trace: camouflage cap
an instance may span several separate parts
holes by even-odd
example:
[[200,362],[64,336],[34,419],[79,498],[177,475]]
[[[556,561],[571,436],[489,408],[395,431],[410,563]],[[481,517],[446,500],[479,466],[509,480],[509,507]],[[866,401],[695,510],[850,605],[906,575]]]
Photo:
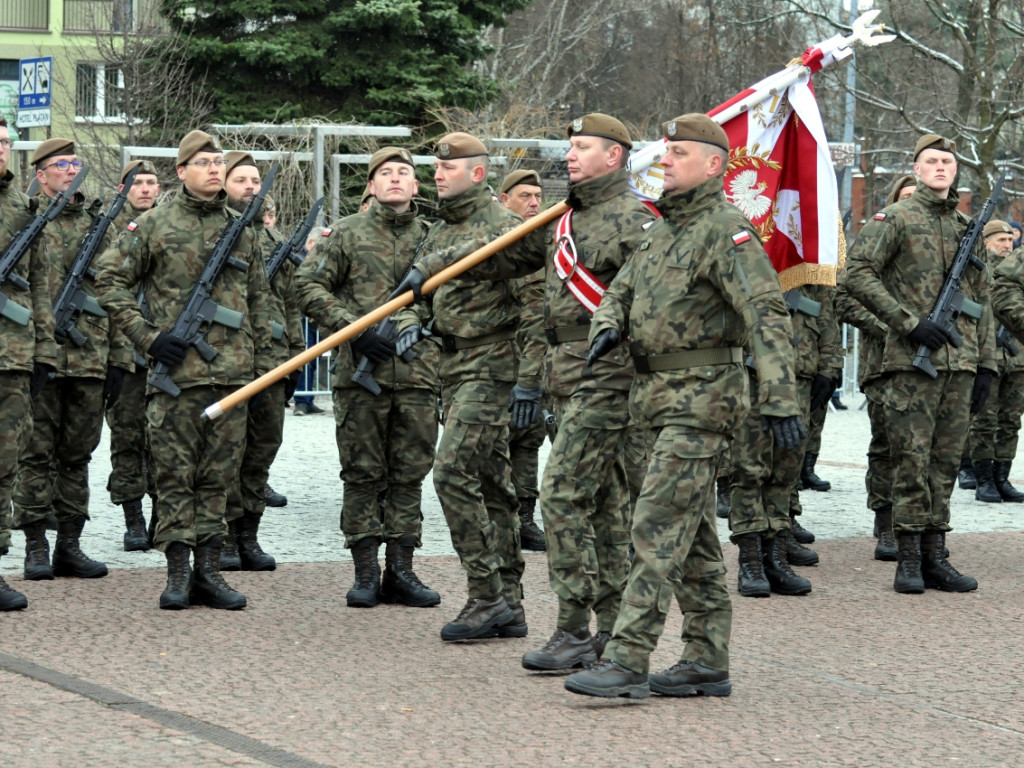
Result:
[[137,175],[146,174],[150,174],[157,175],[157,171],[155,166],[150,160],[140,159],[129,162],[125,165],[121,171],[120,180],[122,184],[130,172],[137,167],[139,168]]
[[435,145],[434,153],[436,157],[446,160],[488,155],[487,149],[480,140],[464,132],[454,132],[441,137]]
[[500,186],[500,193],[507,193],[516,186],[522,184],[530,184],[541,188],[542,184],[538,172],[532,170],[520,169],[507,175]]
[[376,170],[383,164],[390,161],[404,163],[410,166],[414,166],[414,160],[408,149],[389,146],[377,150],[371,157],[368,166],[368,173],[367,178],[372,179]]
[[886,200],[887,205],[893,204],[898,200],[900,192],[906,187],[917,186],[917,179],[915,175],[911,174],[907,174],[897,179],[892,186]]
[[51,138],[43,142],[37,147],[30,160],[30,164],[37,165],[48,158],[57,155],[72,155],[76,154],[74,141],[62,138]]
[[705,114],[697,113],[688,113],[668,121],[662,124],[662,131],[665,138],[669,141],[693,141],[705,143],[718,147],[726,152],[730,149],[728,137],[722,127]]
[[225,175],[229,174],[236,168],[240,166],[250,166],[257,167],[256,162],[250,153],[235,150],[224,153],[225,169]]
[[220,153],[222,150],[216,138],[205,132],[198,130],[193,130],[184,137],[179,146],[176,162],[176,165],[180,166],[186,164],[192,156],[199,152],[213,152]]
[[993,235],[1002,234],[1013,234],[1012,227],[1005,221],[993,219],[987,223],[983,229],[983,237],[987,238]]
[[576,119],[570,123],[567,129],[567,134],[570,139],[575,135],[584,135],[597,136],[615,141],[631,150],[633,145],[627,129],[618,119],[603,113],[592,113]]
[[952,141],[936,134],[926,134],[919,139],[914,149],[913,160],[916,161],[921,152],[927,149],[934,149],[956,154],[956,144]]

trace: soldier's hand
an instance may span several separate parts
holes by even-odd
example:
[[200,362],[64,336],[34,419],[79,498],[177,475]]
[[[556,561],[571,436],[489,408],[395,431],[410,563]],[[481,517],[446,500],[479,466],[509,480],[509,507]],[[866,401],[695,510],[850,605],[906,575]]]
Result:
[[414,297],[414,301],[422,300],[422,288],[426,279],[422,272],[414,267],[410,267],[407,274],[391,295],[394,298],[399,296],[409,290],[412,290]]
[[927,318],[923,318],[909,335],[909,340],[918,345],[923,345],[933,351],[938,350],[948,342],[948,338],[940,326]]
[[30,381],[30,398],[33,399],[39,394],[44,384],[54,379],[56,374],[55,368],[50,364],[38,362],[34,363]]
[[412,325],[400,331],[395,340],[395,353],[399,356],[403,356],[417,343],[423,339],[432,335],[428,328],[418,325]]
[[971,414],[977,413],[982,409],[990,394],[992,385],[992,381],[996,374],[992,371],[984,368],[979,368],[975,377],[973,384],[970,409]]
[[793,416],[783,417],[766,415],[762,417],[766,431],[771,429],[775,444],[784,450],[797,451],[807,435],[805,427],[800,416]]
[[396,352],[396,346],[394,342],[382,336],[371,328],[361,334],[352,341],[353,348],[376,365],[391,358]]
[[188,342],[166,331],[161,331],[147,351],[151,358],[172,368],[184,360],[188,350]]
[[606,328],[599,332],[589,349],[588,356],[586,362],[586,367],[590,368],[596,360],[605,355],[620,344],[621,338],[619,331],[614,328]]
[[108,368],[102,392],[102,396],[105,410],[112,408],[119,398],[124,386],[125,371],[118,367],[112,366]]
[[811,384],[810,397],[810,407],[813,412],[825,406],[835,391],[835,384],[833,378],[822,374],[816,374]]
[[292,372],[285,380],[285,402],[291,399],[298,387],[301,376],[301,369]]
[[523,387],[517,384],[513,388],[511,395],[509,409],[512,415],[511,422],[513,427],[517,429],[525,429],[537,421],[540,411],[542,392],[541,387]]

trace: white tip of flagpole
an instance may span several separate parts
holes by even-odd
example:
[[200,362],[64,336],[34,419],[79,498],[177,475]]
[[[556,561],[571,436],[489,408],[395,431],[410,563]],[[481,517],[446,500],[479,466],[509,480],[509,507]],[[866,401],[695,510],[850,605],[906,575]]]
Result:
[[203,418],[211,421],[222,415],[223,411],[218,402],[204,409]]

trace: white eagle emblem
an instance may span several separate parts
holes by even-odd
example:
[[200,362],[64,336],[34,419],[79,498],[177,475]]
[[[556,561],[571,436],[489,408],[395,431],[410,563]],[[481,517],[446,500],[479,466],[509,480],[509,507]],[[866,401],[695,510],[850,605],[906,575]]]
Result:
[[677,125],[676,121],[672,121],[667,124],[666,129],[666,133],[668,137],[675,137],[677,129]]
[[766,214],[771,207],[771,200],[768,196],[761,194],[768,186],[764,181],[758,182],[757,172],[753,170],[746,170],[737,174],[730,182],[730,199],[748,219],[755,220]]
[[450,153],[450,147],[448,143],[440,143],[437,149],[437,153],[439,157],[444,158],[448,157]]
[[579,132],[583,130],[583,118],[577,118],[573,123],[573,132]]

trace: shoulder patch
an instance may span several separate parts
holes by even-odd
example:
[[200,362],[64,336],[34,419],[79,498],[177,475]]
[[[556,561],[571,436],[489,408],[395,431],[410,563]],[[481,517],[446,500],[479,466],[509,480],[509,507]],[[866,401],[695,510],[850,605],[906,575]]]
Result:
[[642,224],[642,230],[646,231],[647,230],[654,224],[656,220],[652,220],[646,222]]
[[741,231],[731,236],[735,246],[749,241],[751,237],[750,233],[742,229]]
[[886,219],[887,218],[887,214],[883,211],[879,211],[879,212],[875,214],[873,218],[876,220],[882,221]]
[[135,221],[130,221],[126,228],[128,232],[134,232],[138,225]]
[[321,236],[325,238],[330,236],[331,235],[333,230],[330,228],[325,227],[322,231]]

